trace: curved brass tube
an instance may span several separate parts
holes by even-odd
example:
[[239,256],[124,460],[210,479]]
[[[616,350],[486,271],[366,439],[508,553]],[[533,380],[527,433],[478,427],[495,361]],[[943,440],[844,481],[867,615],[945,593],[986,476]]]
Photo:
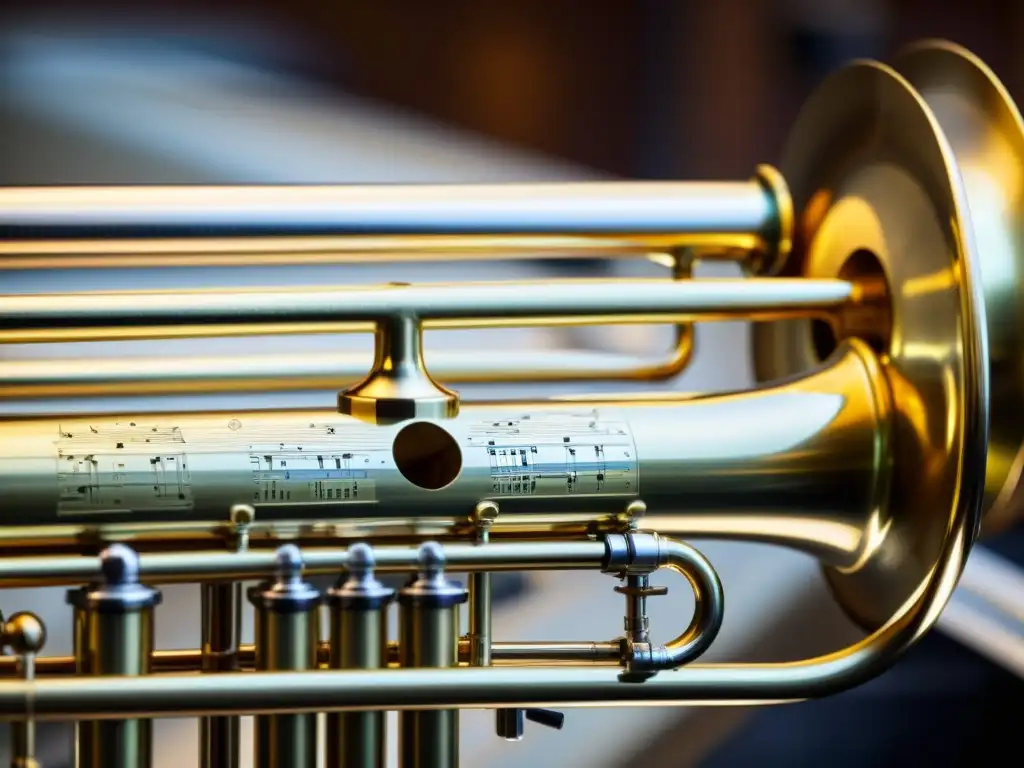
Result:
[[694,548],[678,540],[655,536],[659,549],[659,567],[666,567],[687,579],[694,593],[695,607],[693,618],[684,632],[666,645],[660,659],[656,655],[655,669],[675,669],[701,656],[716,639],[724,617],[724,595],[719,577],[707,559]]

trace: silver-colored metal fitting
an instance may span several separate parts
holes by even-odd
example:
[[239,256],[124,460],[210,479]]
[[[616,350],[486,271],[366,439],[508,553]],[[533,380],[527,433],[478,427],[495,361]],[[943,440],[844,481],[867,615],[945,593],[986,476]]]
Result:
[[648,575],[659,569],[663,565],[664,561],[660,538],[656,533],[628,533],[627,535],[632,553],[631,561],[626,570],[627,575]]
[[279,547],[275,554],[275,581],[249,593],[249,599],[254,605],[280,613],[290,613],[310,610],[318,604],[321,598],[320,592],[302,579],[304,562],[301,550],[294,544],[289,543]]
[[649,619],[646,615],[631,617],[628,616],[624,617],[624,631],[631,633],[637,631],[648,632],[650,627]]
[[602,570],[606,573],[616,574],[623,578],[632,575],[649,575],[664,565],[666,560],[660,537],[654,533],[638,533],[632,532],[624,534],[609,534],[605,537],[606,555]]
[[386,587],[375,578],[374,569],[376,562],[372,547],[361,542],[352,545],[348,550],[347,561],[348,577],[326,593],[328,603],[343,609],[366,610],[377,610],[385,606],[393,597],[395,591]]
[[418,553],[419,574],[417,579],[404,587],[399,593],[399,602],[404,605],[413,605],[425,607],[441,608],[452,607],[465,602],[469,594],[459,583],[447,581],[444,572],[446,560],[443,548],[436,542],[425,542],[420,547]]
[[256,515],[255,508],[247,504],[235,504],[230,508],[229,515],[230,522],[237,528],[243,528],[249,526],[254,520]]
[[604,573],[617,574],[623,574],[630,563],[631,553],[626,534],[607,534],[604,539],[606,550],[605,558],[601,568]]
[[140,561],[138,554],[131,548],[123,544],[115,543],[104,550],[100,556],[100,569],[104,582],[108,587],[139,583]]
[[139,583],[141,567],[139,555],[127,545],[116,543],[104,549],[100,556],[100,572],[102,576],[100,583],[91,585],[87,588],[73,590],[68,593],[68,601],[74,606],[103,613],[127,613],[145,610],[160,604],[162,597],[159,591]]
[[671,666],[671,659],[667,648],[663,646],[658,646],[648,643],[630,642],[628,650],[627,665],[630,670],[636,672],[652,672],[667,669]]
[[279,583],[290,583],[300,579],[304,566],[304,562],[301,550],[294,544],[284,544],[278,548],[275,554],[275,574]]

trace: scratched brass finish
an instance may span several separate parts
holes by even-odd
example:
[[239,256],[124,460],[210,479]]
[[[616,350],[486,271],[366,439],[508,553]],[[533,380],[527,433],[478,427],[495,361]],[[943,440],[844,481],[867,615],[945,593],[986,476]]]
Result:
[[[79,767],[147,768],[150,718],[205,717],[199,752],[205,768],[238,763],[238,718],[253,715],[256,768],[385,765],[388,711],[399,712],[396,754],[405,768],[458,768],[462,708],[496,709],[495,736],[515,741],[537,727],[562,728],[563,714],[542,707],[785,703],[840,693],[880,675],[933,626],[952,593],[985,518],[992,529],[1006,524],[1021,506],[1018,474],[1024,434],[1020,207],[1024,134],[1018,112],[992,73],[967,52],[929,42],[886,64],[859,61],[834,73],[812,94],[795,124],[779,170],[763,165],[751,181],[713,183],[614,183],[445,187],[52,188],[0,190],[0,270],[221,265],[360,262],[399,248],[395,261],[440,256],[499,258],[562,253],[652,259],[670,271],[658,279],[482,283],[0,295],[0,345],[179,339],[313,333],[374,333],[373,360],[135,358],[0,362],[0,588],[67,585],[75,613],[75,655],[28,659],[24,642],[0,660],[0,720],[12,721],[27,758],[36,721],[75,720]],[[800,550],[819,561],[837,602],[866,630],[864,640],[818,657],[782,663],[702,663],[724,620],[725,591],[713,564],[690,543],[704,538],[754,542]],[[617,580],[624,632],[618,637],[523,641],[493,636],[491,572],[592,571]],[[687,368],[693,323],[753,321],[757,387],[715,394],[666,391],[510,400],[467,400],[458,383],[666,378]],[[667,358],[512,356],[491,349],[469,359],[428,353],[423,334],[434,329],[599,325],[673,323],[678,342]],[[313,409],[129,409],[121,397],[311,387],[331,389]],[[152,649],[152,614],[162,584],[200,584],[204,594],[201,648]],[[694,608],[670,628],[651,626],[647,605],[666,594],[650,577],[667,569],[694,595]],[[693,264],[714,258],[743,266],[741,279],[701,279]],[[257,627],[254,645],[239,645],[242,581]],[[115,405],[89,411],[80,398],[106,394]],[[396,601],[398,642],[388,640],[388,605]],[[384,572],[406,577],[397,594],[376,578]],[[468,573],[467,590],[449,578]]]

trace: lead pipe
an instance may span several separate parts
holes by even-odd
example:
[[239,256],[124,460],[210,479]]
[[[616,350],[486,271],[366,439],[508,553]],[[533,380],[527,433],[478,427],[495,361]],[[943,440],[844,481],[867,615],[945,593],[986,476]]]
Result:
[[[125,545],[115,544],[104,551],[101,557],[102,583],[89,588],[70,592],[68,598],[77,610],[88,614],[84,652],[87,675],[116,676],[120,679],[149,675],[153,647],[153,609],[161,600],[160,592],[139,583],[138,556]],[[149,719],[131,718],[117,721],[103,720],[81,724],[92,731],[79,748],[79,768],[148,768],[152,760],[151,723]]]
[[[458,664],[459,606],[466,602],[469,593],[461,586],[447,580],[444,574],[445,561],[443,551],[437,543],[427,542],[420,547],[420,577],[399,591],[399,630],[402,668],[439,669],[454,667]],[[422,711],[402,708],[399,713],[399,768],[459,768],[459,713],[458,709]]]
[[[378,669],[388,666],[388,621],[387,608],[395,592],[383,586],[373,575],[374,559],[372,549],[363,543],[351,547],[348,577],[328,592],[326,598],[330,611],[330,644],[329,667],[333,669]],[[384,712],[363,712],[327,715],[327,768],[383,768],[386,761],[386,721]]]
[[0,316],[7,331],[38,330],[40,337],[50,328],[65,328],[195,324],[268,324],[352,321],[379,322],[402,316],[434,320],[429,327],[464,327],[480,318],[498,319],[501,326],[609,324],[626,322],[645,323],[740,319],[765,320],[824,314],[857,299],[858,288],[844,280],[773,279],[707,279],[676,281],[652,278],[624,280],[572,280],[524,282],[360,286],[184,292],[162,291],[0,295]]
[[[318,641],[317,611],[321,597],[316,589],[302,580],[302,555],[298,548],[290,544],[279,548],[275,554],[276,580],[248,593],[259,615],[255,621],[258,670],[263,671],[308,671],[316,668],[316,652]],[[317,768],[317,717],[315,713],[259,716],[254,722],[255,768]],[[209,675],[204,679],[234,677],[230,675]]]

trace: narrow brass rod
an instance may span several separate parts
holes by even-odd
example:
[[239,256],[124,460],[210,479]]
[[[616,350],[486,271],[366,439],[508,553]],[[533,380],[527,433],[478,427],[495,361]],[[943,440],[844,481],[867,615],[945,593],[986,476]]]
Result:
[[252,238],[109,239],[91,240],[77,239],[0,241],[0,270],[73,269],[146,269],[171,267],[290,266],[297,265],[387,263],[433,260],[459,260],[472,261],[595,258],[647,258],[652,252],[652,246],[623,239],[545,236],[525,237],[464,236],[373,237],[365,236],[331,237],[271,237]]
[[84,239],[366,235],[541,235],[602,237],[636,240],[662,237],[683,244],[687,234],[710,233],[757,234],[776,238],[781,227],[777,194],[759,179],[740,182],[622,182],[467,185],[272,186],[74,187],[9,188],[0,191],[0,230],[8,239]]
[[548,282],[434,284],[232,291],[81,293],[39,295],[8,295],[0,297],[0,316],[6,329],[42,329],[52,327],[104,327],[211,323],[280,323],[331,320],[377,321],[399,316],[458,321],[480,317],[501,318],[504,326],[559,323],[583,324],[680,322],[738,318],[762,320],[822,314],[856,299],[855,285],[842,280],[773,279],[712,279],[669,281],[662,279],[608,280],[568,280]]
[[[600,541],[573,541],[539,542],[497,542],[482,546],[470,544],[445,544],[445,559],[452,571],[473,572],[483,570],[576,570],[599,569],[607,556],[605,544]],[[204,581],[260,579],[272,575],[274,568],[274,551],[257,550],[235,553],[215,550],[211,551],[168,554],[146,553],[140,555],[140,579],[149,584],[185,583]],[[28,584],[34,586],[84,584],[101,576],[99,557],[21,557],[0,559],[0,586]],[[303,553],[306,575],[336,575],[347,567],[347,549],[309,549]],[[381,548],[375,550],[378,572],[411,572],[417,567],[416,549],[411,547]]]
[[[491,646],[492,664],[509,666],[540,662],[576,663],[616,665],[622,660],[619,642],[596,642],[578,641],[550,642],[532,641],[528,642],[494,642]],[[202,669],[202,649],[155,650],[152,655],[151,664],[154,674],[197,672]],[[75,656],[38,657],[36,664],[37,675],[44,677],[77,674]],[[238,646],[237,665],[239,670],[253,670],[255,666],[255,647],[252,643]],[[16,656],[0,656],[0,678],[16,675],[18,661]],[[328,667],[330,644],[324,642],[319,645],[318,662],[322,668]],[[398,643],[393,641],[387,645],[387,660],[390,665],[398,662],[400,651]],[[459,644],[460,663],[469,663],[470,644],[464,637]]]
[[[302,355],[258,355],[215,357],[90,358],[0,361],[0,399],[46,398],[97,395],[105,396],[185,392],[310,390],[342,387],[363,378],[371,368],[372,357],[361,355]],[[516,367],[509,366],[507,352],[438,352],[425,356],[433,377],[439,381],[458,383],[483,383],[500,381],[628,380],[668,379],[684,368],[692,345],[684,334],[677,347],[662,357],[638,356],[568,350],[525,350],[515,355]]]
[[[201,626],[203,645],[200,658],[203,673],[227,673],[240,671],[239,653],[242,604],[242,584],[238,582],[221,582],[200,585],[202,619]],[[200,743],[199,758],[200,768],[238,768],[240,755],[240,719],[234,716],[201,718],[200,723]]]

